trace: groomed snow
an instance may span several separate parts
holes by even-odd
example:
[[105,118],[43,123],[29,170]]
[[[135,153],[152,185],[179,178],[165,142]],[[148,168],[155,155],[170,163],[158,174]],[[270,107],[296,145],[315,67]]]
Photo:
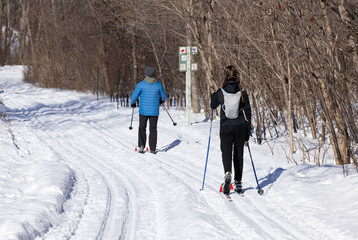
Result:
[[[138,119],[138,108],[134,110],[133,130],[129,130],[132,108],[116,108],[116,103],[111,103],[108,98],[102,97],[97,101],[94,95],[54,89],[44,89],[22,82],[22,66],[0,66],[0,112],[6,114],[0,123],[0,239],[201,239],[358,239],[357,219],[358,177],[355,166],[347,166],[348,176],[343,175],[342,167],[335,165],[331,150],[327,152],[325,164],[316,167],[312,161],[302,165],[300,151],[293,156],[299,165],[287,161],[285,152],[287,148],[284,138],[270,139],[259,146],[253,138],[250,145],[260,185],[266,191],[262,197],[258,194],[248,151],[245,146],[245,161],[243,181],[245,192],[243,197],[232,193],[233,202],[228,202],[218,190],[223,179],[218,120],[213,121],[211,143],[204,190],[200,191],[202,185],[208,142],[210,123],[202,114],[193,114],[190,127],[186,125],[185,113],[179,109],[169,109],[169,113],[178,124],[174,126],[166,111],[161,108],[158,125],[158,153],[154,155],[148,152],[142,155],[134,151],[137,141]],[[299,135],[311,151],[318,148],[313,141],[302,138],[303,133]],[[273,156],[269,146],[273,146]]]

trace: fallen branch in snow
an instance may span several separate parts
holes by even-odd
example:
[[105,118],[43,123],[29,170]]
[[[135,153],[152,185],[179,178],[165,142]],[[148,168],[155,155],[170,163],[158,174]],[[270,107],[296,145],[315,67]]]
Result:
[[291,159],[289,155],[291,155],[287,153],[286,148],[283,148],[283,146],[281,146],[284,152],[288,162],[288,164],[291,160],[291,162],[296,164],[297,166],[298,164],[293,158],[293,156]]
[[302,139],[299,139],[298,144],[299,144],[299,148],[301,149],[303,157],[302,162],[305,163],[305,159],[307,158],[309,163],[310,161],[310,155],[308,150],[304,143],[303,143]]
[[266,142],[270,149],[272,155],[274,156],[273,147],[274,149],[274,141],[272,147],[271,146],[267,140]]

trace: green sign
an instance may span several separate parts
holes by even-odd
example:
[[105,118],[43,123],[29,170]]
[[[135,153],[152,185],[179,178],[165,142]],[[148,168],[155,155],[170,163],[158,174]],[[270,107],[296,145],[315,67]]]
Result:
[[182,46],[180,47],[179,48],[179,71],[182,72],[186,72],[187,70],[187,47]]
[[[185,72],[189,70],[193,71],[197,71],[198,70],[198,66],[197,63],[191,63],[190,60],[190,55],[195,55],[198,53],[198,49],[197,47],[193,47],[181,46],[179,48],[179,71],[181,72]],[[190,64],[188,64],[188,59],[189,61]],[[191,69],[188,69],[189,68]]]

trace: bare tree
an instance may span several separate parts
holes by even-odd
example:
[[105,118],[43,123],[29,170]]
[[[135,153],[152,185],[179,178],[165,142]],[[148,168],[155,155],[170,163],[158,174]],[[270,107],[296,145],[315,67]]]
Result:
[[0,25],[5,30],[0,32],[0,64],[10,64],[13,32],[19,31],[19,48],[16,60],[18,64],[28,65],[27,81],[36,82],[41,86],[73,89],[93,92],[97,91],[97,65],[100,65],[100,76],[99,91],[104,94],[112,94],[117,91],[117,66],[121,66],[120,94],[128,94],[141,79],[146,65],[156,66],[158,77],[169,94],[181,99],[186,91],[184,74],[178,72],[178,46],[198,46],[199,52],[195,59],[199,64],[199,71],[194,74],[192,80],[192,103],[194,112],[201,112],[202,102],[206,117],[210,115],[210,94],[222,84],[222,70],[228,64],[236,65],[240,71],[240,85],[249,92],[255,120],[257,139],[264,142],[271,127],[275,130],[276,136],[283,135],[290,147],[289,158],[294,159],[296,148],[302,145],[295,135],[298,127],[303,129],[305,137],[310,132],[313,139],[325,141],[326,133],[333,148],[337,164],[346,164],[356,160],[355,148],[358,142],[357,110],[354,105],[358,100],[358,23],[358,2],[354,0],[309,0],[291,1],[285,0],[245,1],[145,0],[100,1],[90,0],[82,1],[0,0]]

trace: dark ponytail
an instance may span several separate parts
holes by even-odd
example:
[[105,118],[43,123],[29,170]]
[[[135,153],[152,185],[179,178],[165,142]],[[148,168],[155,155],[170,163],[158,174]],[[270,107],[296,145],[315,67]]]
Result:
[[[227,83],[228,79],[235,78],[236,81],[238,85],[239,89],[239,91],[243,91],[242,90],[239,77],[238,71],[235,66],[230,65],[226,67],[225,66],[224,74],[224,78],[223,85],[224,87]],[[241,96],[241,102],[244,103],[245,103],[245,100],[242,93]]]

